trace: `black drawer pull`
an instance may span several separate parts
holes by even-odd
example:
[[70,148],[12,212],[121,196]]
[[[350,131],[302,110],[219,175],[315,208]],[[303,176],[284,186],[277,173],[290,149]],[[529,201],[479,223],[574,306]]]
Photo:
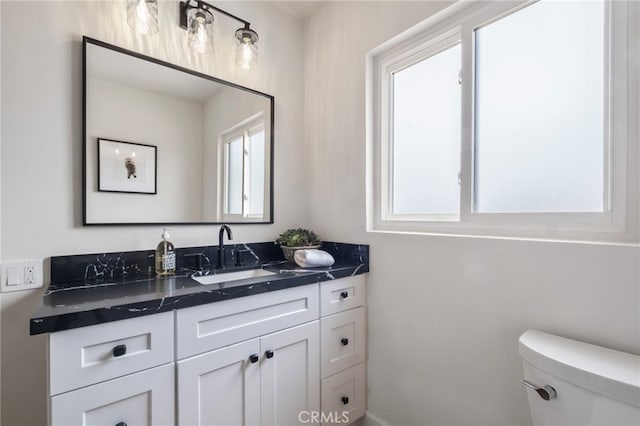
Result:
[[257,354],[254,354],[250,355],[249,359],[252,364],[256,363],[259,359],[259,355]]
[[127,423],[120,421],[122,422],[117,423],[115,426],[127,426]]
[[347,405],[349,402],[349,398],[346,396],[342,396],[341,398],[341,402],[345,405]]
[[[114,357],[119,357],[125,355],[127,351],[127,349],[126,345],[122,344],[124,345],[119,345],[114,347],[112,352]],[[122,426],[120,423],[115,426]],[[123,423],[124,426],[126,426],[126,423]]]
[[348,292],[344,291],[340,293],[340,297],[343,299],[346,299],[348,296]]
[[347,346],[349,343],[349,339],[347,338],[343,338],[342,337],[341,342],[343,346]]
[[267,350],[266,352],[265,350],[265,355],[267,359],[271,359],[274,355],[274,351],[272,350]]

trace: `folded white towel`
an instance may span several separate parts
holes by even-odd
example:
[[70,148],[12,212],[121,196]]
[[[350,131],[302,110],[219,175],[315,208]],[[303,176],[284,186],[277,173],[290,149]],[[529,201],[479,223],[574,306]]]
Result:
[[330,254],[325,251],[316,249],[303,249],[297,250],[294,254],[294,260],[299,266],[304,268],[330,266],[334,264],[335,260]]

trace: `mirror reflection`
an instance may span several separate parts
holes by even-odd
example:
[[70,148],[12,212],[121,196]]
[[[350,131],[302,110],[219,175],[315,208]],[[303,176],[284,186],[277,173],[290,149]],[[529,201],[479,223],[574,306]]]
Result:
[[86,37],[84,41],[85,139],[85,182],[84,224],[89,225],[108,224],[272,223],[272,194],[273,98],[274,97],[115,47]]

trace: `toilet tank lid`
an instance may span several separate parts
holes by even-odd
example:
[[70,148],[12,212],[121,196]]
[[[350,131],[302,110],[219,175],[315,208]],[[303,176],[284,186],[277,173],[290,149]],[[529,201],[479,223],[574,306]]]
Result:
[[625,403],[640,407],[640,356],[635,355],[561,337],[535,330],[528,330],[519,337],[519,354],[524,359],[540,369],[566,381]]

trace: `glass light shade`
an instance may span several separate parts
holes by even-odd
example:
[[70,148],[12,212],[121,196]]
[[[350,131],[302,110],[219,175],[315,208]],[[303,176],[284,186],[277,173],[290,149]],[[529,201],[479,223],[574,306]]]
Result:
[[257,46],[258,36],[256,32],[248,28],[241,28],[236,31],[236,38],[238,42],[236,49],[236,63],[241,69],[248,70],[256,66],[258,53],[257,50]]
[[214,51],[213,28],[214,17],[208,10],[198,8],[188,9],[187,15],[188,47],[199,53],[210,53]]
[[134,30],[142,34],[154,34],[158,32],[158,4],[157,0],[128,0],[127,5],[127,21],[129,26]]

